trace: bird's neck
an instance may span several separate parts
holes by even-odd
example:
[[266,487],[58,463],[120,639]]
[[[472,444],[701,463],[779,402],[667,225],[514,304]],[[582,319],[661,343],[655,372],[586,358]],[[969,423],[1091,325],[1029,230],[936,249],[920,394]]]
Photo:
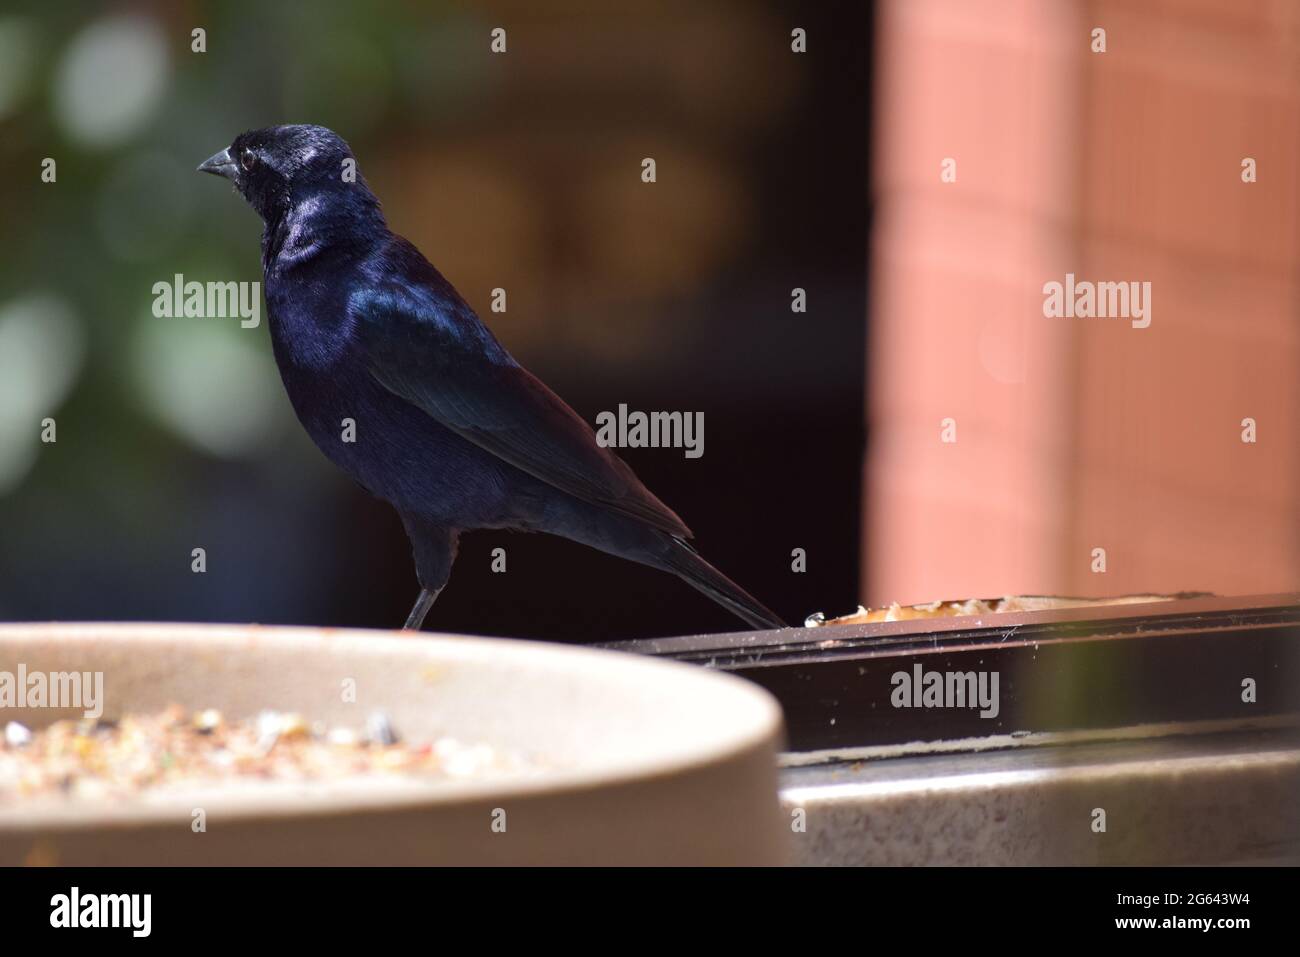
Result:
[[306,264],[338,257],[361,256],[390,233],[376,198],[365,187],[342,191],[334,188],[308,192],[293,197],[293,201],[266,218],[262,241],[262,261],[267,277],[280,276]]

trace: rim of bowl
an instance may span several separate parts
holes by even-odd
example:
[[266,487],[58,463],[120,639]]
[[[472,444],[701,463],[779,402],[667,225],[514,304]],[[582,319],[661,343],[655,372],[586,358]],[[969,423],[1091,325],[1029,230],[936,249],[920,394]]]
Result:
[[183,794],[150,793],[148,789],[124,799],[39,802],[23,800],[0,806],[0,833],[113,824],[164,824],[189,819],[198,799],[209,812],[240,819],[330,816],[344,813],[397,811],[501,800],[567,795],[661,779],[728,762],[756,749],[778,750],[783,732],[783,715],[775,698],[762,688],[739,677],[691,665],[609,650],[515,639],[428,632],[416,634],[368,629],[246,624],[131,622],[0,623],[0,651],[25,641],[90,641],[143,647],[182,644],[197,657],[215,648],[256,655],[258,643],[268,641],[303,650],[329,647],[335,655],[392,653],[397,663],[421,657],[445,661],[449,656],[470,663],[506,658],[524,665],[541,660],[546,671],[570,661],[607,673],[636,671],[695,688],[695,695],[728,695],[736,703],[723,710],[734,719],[725,727],[711,726],[652,757],[620,757],[593,768],[544,770],[534,776],[455,780],[395,777],[391,791],[372,777],[301,782],[259,791],[216,786],[186,789]]

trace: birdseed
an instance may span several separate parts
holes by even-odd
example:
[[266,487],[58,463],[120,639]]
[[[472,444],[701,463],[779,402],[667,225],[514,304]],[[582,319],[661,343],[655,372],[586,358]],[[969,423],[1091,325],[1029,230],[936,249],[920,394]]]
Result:
[[15,721],[6,724],[0,754],[0,805],[43,796],[61,795],[82,798],[120,797],[165,788],[253,781],[313,782],[379,775],[459,779],[530,770],[529,763],[482,744],[468,744],[444,737],[423,744],[403,742],[387,716],[377,712],[367,718],[365,733],[308,721],[301,714],[264,711],[250,719],[230,720],[213,708],[190,713],[175,704],[159,713],[126,715],[117,720],[63,720],[33,731]]

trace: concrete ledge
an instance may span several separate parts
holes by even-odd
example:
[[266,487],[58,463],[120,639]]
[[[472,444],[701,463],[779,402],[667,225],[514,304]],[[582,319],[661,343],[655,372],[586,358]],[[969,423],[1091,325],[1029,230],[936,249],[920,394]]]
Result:
[[796,861],[808,865],[1159,865],[1300,862],[1300,746],[1294,728],[1276,728],[1134,738],[1119,730],[1111,740],[990,750],[976,741],[964,750],[855,759],[839,754],[819,764],[804,754],[782,771],[782,803],[792,820],[798,807],[806,811],[806,831],[793,835]]

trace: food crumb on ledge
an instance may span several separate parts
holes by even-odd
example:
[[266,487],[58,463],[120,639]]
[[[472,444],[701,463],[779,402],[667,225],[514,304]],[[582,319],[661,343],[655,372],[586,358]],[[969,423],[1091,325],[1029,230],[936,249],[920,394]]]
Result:
[[829,619],[821,611],[806,617],[804,624],[807,628],[838,625],[848,625],[868,623],[1034,611],[1170,601],[1178,598],[1201,597],[1206,593],[1188,593],[1176,595],[1141,594],[1104,598],[1080,598],[1045,596],[1007,596],[997,599],[973,599],[957,601],[939,601],[915,605],[901,605],[897,602],[885,607],[873,609],[860,605],[855,613]]

